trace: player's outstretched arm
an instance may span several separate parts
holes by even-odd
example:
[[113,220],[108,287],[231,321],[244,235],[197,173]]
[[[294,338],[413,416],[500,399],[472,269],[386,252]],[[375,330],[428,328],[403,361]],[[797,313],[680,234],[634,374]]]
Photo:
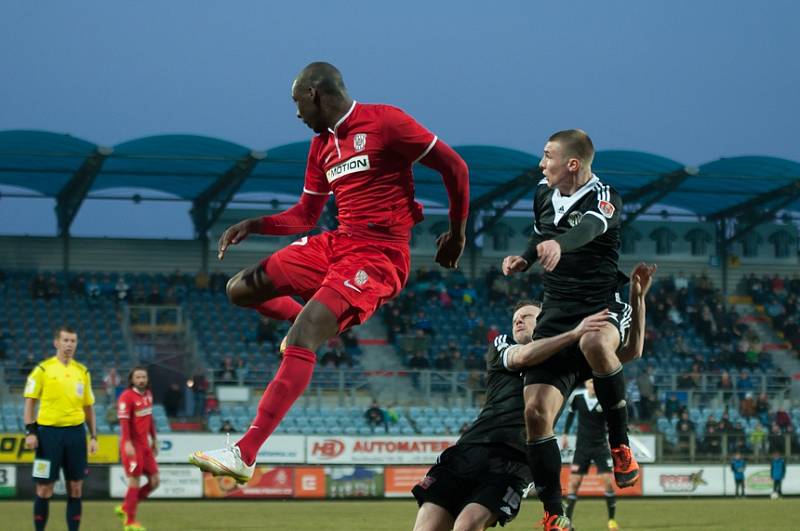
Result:
[[645,324],[646,318],[646,296],[651,286],[657,266],[653,264],[638,263],[631,273],[629,302],[632,308],[631,326],[627,343],[620,352],[619,359],[623,364],[641,358],[643,354],[644,339],[646,330]]
[[606,323],[608,316],[608,310],[606,309],[589,316],[582,320],[574,329],[550,338],[539,339],[523,345],[518,344],[507,349],[504,354],[504,366],[510,370],[515,370],[536,365],[545,361],[562,349],[578,341],[586,333],[599,331]]
[[433,147],[420,161],[424,165],[440,173],[446,188],[449,200],[449,230],[437,238],[437,249],[435,261],[445,268],[456,268],[465,246],[466,240],[466,227],[469,211],[469,172],[466,162],[449,145],[438,139]]
[[316,224],[320,217],[328,199],[328,195],[312,194],[303,192],[297,204],[282,213],[258,218],[251,218],[240,222],[228,228],[221,236],[218,243],[218,259],[223,260],[224,256],[230,245],[235,245],[247,238],[250,234],[283,235],[299,234],[311,230]]

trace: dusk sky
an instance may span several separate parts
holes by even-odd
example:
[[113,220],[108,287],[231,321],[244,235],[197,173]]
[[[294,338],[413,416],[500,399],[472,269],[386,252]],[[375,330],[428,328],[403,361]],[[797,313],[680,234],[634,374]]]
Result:
[[[308,62],[325,59],[341,68],[352,96],[363,102],[387,102],[404,108],[450,144],[494,144],[538,154],[547,136],[555,130],[580,126],[590,132],[598,149],[646,150],[693,166],[725,156],[757,154],[800,160],[798,134],[800,67],[797,31],[800,3],[789,0],[747,1],[736,0],[604,1],[541,2],[533,1],[467,2],[463,1],[343,2],[309,0],[298,2],[169,0],[56,2],[12,0],[0,4],[0,64],[5,80],[0,86],[0,129],[38,129],[71,134],[105,146],[153,134],[184,133],[214,136],[260,150],[311,137],[311,132],[296,118],[289,94],[291,79]],[[48,211],[47,230],[54,233],[52,203],[23,209],[7,198],[0,201],[0,225],[3,233],[38,233],[36,210]],[[73,233],[92,227],[103,211],[93,208],[79,215]]]

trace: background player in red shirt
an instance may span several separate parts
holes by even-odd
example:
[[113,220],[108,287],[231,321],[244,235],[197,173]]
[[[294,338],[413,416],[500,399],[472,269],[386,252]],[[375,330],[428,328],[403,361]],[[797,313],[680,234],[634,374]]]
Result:
[[[356,103],[348,94],[339,71],[328,63],[310,63],[296,78],[291,89],[298,117],[316,133],[310,145],[303,192],[297,204],[281,214],[242,221],[226,230],[219,242],[219,259],[223,258],[230,245],[239,243],[250,234],[295,235],[313,229],[331,193],[335,196],[339,225],[336,230],[300,239],[233,277],[227,284],[227,295],[234,304],[254,308],[267,317],[292,321],[282,362],[259,403],[257,416],[246,434],[234,444],[220,450],[193,452],[189,461],[207,471],[245,482],[253,475],[255,459],[259,449],[309,383],[316,359],[315,352],[322,343],[348,328],[366,321],[383,303],[396,296],[406,283],[410,267],[409,232],[422,218],[422,206],[414,200],[413,165],[417,161],[441,173],[449,198],[449,230],[437,238],[436,262],[446,268],[455,268],[463,251],[469,199],[468,167],[457,153],[402,110],[391,106]],[[308,302],[303,307],[290,297],[295,294]]]
[[[128,379],[129,387],[118,398],[118,417],[120,422],[121,436],[120,440],[122,464],[128,479],[128,489],[123,504],[115,508],[118,515],[124,518],[124,531],[144,531],[143,527],[136,521],[136,511],[138,503],[144,500],[159,484],[158,468],[155,456],[157,452],[157,439],[152,414],[153,398],[149,388],[149,380],[146,368],[137,366],[130,371]],[[147,476],[148,482],[141,487],[140,479],[142,475]]]

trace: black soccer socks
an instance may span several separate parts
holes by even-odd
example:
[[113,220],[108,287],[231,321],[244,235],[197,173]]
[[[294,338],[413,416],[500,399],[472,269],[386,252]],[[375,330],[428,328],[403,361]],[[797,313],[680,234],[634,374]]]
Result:
[[49,514],[49,498],[41,498],[36,496],[34,500],[33,510],[34,528],[37,531],[41,531],[45,530]]
[[78,531],[80,526],[82,513],[82,503],[80,498],[68,497],[67,501],[66,516],[68,531]]
[[615,518],[616,504],[616,495],[613,491],[605,493],[608,515],[608,519],[611,520]]
[[571,521],[573,516],[575,506],[577,502],[577,493],[571,493],[567,495],[566,515]]
[[527,443],[527,450],[528,462],[539,499],[543,503],[545,511],[551,514],[563,515],[562,496],[560,480],[561,462],[561,455],[555,435]]
[[595,373],[593,378],[596,395],[604,413],[608,430],[609,444],[612,449],[623,445],[629,446],[627,431],[627,406],[625,398],[625,380],[621,364],[617,370],[605,375],[599,375]]

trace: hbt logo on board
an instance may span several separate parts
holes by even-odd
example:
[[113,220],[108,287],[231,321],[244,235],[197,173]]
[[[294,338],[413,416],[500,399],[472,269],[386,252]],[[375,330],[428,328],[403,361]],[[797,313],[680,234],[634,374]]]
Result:
[[345,449],[345,445],[341,440],[335,439],[327,439],[323,441],[315,443],[312,450],[312,455],[319,456],[328,459],[332,459],[341,455]]

